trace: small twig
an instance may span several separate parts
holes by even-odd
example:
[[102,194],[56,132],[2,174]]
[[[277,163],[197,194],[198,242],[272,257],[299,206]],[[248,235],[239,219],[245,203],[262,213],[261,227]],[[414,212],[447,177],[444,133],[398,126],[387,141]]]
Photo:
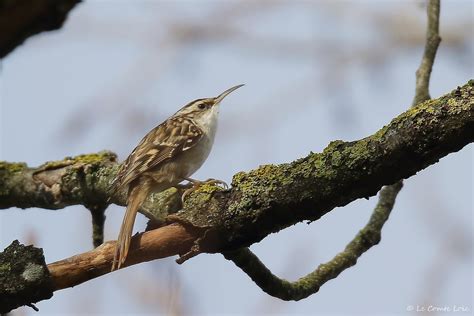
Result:
[[92,221],[92,234],[93,246],[96,247],[100,246],[104,241],[104,226],[106,217],[105,215],[105,211],[108,205],[101,204],[103,205],[88,205],[86,206],[91,213]]
[[186,261],[200,254],[201,252],[200,248],[199,248],[198,244],[194,244],[189,251],[182,255],[177,259],[175,260],[177,264],[182,264]]
[[424,101],[431,99],[429,92],[429,85],[432,68],[438,47],[441,41],[441,38],[439,34],[439,24],[440,4],[440,0],[429,0],[427,8],[427,27],[425,47],[422,59],[419,67],[416,72],[416,87],[415,96],[412,103],[412,106]]
[[346,247],[345,250],[338,254],[331,260],[325,264],[321,264],[316,270],[295,282],[291,282],[279,278],[271,273],[271,272],[247,247],[233,252],[224,253],[225,258],[232,261],[240,268],[249,275],[252,280],[268,294],[283,300],[300,300],[316,293],[323,284],[332,279],[337,277],[342,271],[356,264],[357,260],[362,254],[380,241],[381,237],[381,230],[384,224],[387,220],[394,205],[396,196],[403,184],[399,182],[381,189],[379,201],[368,223],[355,237]]
[[37,307],[32,303],[28,303],[27,305],[26,303],[26,306],[31,307],[34,311],[39,312],[39,308]]

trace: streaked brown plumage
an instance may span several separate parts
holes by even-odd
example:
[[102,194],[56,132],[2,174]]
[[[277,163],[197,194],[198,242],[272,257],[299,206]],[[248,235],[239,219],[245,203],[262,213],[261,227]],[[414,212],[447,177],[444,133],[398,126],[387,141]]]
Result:
[[239,85],[231,88],[214,98],[199,99],[189,103],[168,119],[153,129],[146,135],[123,163],[112,185],[112,196],[121,190],[127,190],[127,207],[118,238],[112,269],[119,269],[124,262],[128,254],[135,218],[140,207],[150,193],[163,191],[185,180],[196,181],[189,178],[202,164],[206,159],[212,147],[216,130],[219,104],[225,96],[243,85]]

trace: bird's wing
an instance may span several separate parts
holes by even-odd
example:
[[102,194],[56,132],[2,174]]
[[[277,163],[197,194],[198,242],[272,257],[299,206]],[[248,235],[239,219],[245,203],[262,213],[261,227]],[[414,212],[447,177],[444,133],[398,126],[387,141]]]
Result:
[[113,183],[113,194],[119,189],[127,185],[138,177],[144,172],[148,171],[166,161],[195,146],[203,134],[202,130],[191,120],[183,117],[172,117],[149,132],[140,142],[124,162],[121,166]]

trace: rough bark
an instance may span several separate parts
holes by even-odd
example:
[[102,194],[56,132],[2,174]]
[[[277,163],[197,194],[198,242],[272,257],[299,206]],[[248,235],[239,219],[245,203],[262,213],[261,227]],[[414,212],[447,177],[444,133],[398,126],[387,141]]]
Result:
[[[52,161],[31,169],[24,163],[11,163],[0,161],[0,210],[13,207],[24,208],[37,207],[45,209],[60,209],[73,205],[83,205],[90,209],[101,209],[108,204],[108,199],[110,184],[118,169],[118,164],[115,153],[105,151],[94,154],[90,154],[73,157],[67,157],[60,161]],[[140,211],[148,217],[162,222],[165,216],[181,208],[180,189],[170,189],[164,193],[152,195]],[[119,192],[116,198],[111,201],[119,205],[125,205],[126,198],[124,192]]]
[[48,270],[46,266],[42,250],[31,246],[24,246],[15,241],[0,254],[0,313],[6,313],[13,309],[23,305],[33,306],[32,303],[52,297],[53,293],[53,284]]

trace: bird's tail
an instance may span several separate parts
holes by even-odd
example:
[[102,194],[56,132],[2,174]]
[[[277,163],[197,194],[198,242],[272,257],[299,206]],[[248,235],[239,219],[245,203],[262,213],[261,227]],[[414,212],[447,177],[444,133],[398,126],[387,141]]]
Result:
[[130,191],[127,203],[126,213],[125,213],[118,238],[115,250],[115,253],[112,266],[112,271],[116,269],[120,269],[121,265],[123,265],[127,257],[130,245],[132,234],[134,224],[137,212],[146,198],[149,192],[149,185],[135,185]]

